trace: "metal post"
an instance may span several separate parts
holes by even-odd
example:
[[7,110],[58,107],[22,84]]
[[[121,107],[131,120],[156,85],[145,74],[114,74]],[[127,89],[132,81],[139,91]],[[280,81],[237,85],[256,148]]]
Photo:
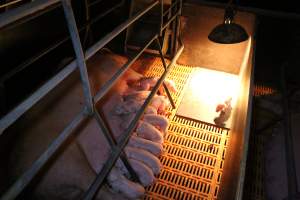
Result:
[[72,42],[73,46],[76,56],[76,61],[80,71],[80,76],[82,81],[85,100],[89,115],[90,114],[92,114],[94,106],[93,105],[93,101],[90,89],[89,79],[88,77],[85,59],[83,52],[77,27],[70,0],[62,0],[62,3],[66,20],[71,37]]

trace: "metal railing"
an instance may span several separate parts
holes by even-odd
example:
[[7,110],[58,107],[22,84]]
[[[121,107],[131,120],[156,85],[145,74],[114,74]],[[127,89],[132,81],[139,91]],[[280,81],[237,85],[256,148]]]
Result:
[[[95,96],[92,96],[90,91],[89,78],[87,72],[86,60],[92,56],[133,23],[158,4],[163,4],[163,1],[155,0],[144,9],[118,26],[111,32],[105,36],[84,52],[80,41],[79,34],[70,0],[41,0],[29,3],[13,10],[9,10],[0,16],[0,28],[8,25],[24,18],[29,17],[33,14],[47,8],[60,2],[63,6],[64,12],[76,57],[73,61],[47,82],[0,120],[0,135],[21,116],[74,71],[78,67],[84,91],[85,103],[84,109],[78,114],[74,118],[52,143],[49,147],[14,184],[6,192],[0,199],[3,200],[15,199],[33,179],[55,153],[69,137],[79,124],[89,117],[94,117],[111,147],[111,154],[101,170],[97,175],[93,183],[85,193],[84,199],[92,199],[103,184],[106,177],[118,158],[122,160],[127,169],[136,180],[138,179],[134,171],[127,160],[123,150],[142,115],[166,77],[171,68],[183,50],[183,44],[173,58],[170,64],[167,66],[162,53],[159,38],[161,32],[173,21],[178,20],[181,9],[181,0],[179,9],[165,24],[162,20],[160,30],[154,36],[141,47],[137,54],[133,57],[113,75],[113,77],[102,86]],[[164,67],[164,71],[149,95],[125,132],[118,141],[115,140],[98,112],[95,108],[95,104],[100,100],[126,71],[154,41],[160,53],[160,57]],[[175,105],[166,86],[164,85],[165,90],[172,105]]]

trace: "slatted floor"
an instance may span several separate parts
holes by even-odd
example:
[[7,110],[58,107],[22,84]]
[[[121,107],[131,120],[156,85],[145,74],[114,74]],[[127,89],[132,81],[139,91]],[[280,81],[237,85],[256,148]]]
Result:
[[[191,199],[216,199],[218,194],[220,182],[222,177],[223,166],[226,155],[226,149],[229,138],[229,132],[227,129],[217,128],[216,126],[191,119],[189,119],[176,115],[176,110],[168,109],[171,113],[169,117],[170,121],[170,125],[168,129],[168,134],[164,144],[165,152],[160,159],[164,166],[162,171],[157,178],[157,182],[152,186],[147,188],[145,199],[176,199],[180,200]],[[176,94],[172,93],[177,108],[184,94],[185,86],[194,71],[192,67],[180,65],[175,65],[167,77],[175,82],[178,90]],[[153,65],[152,69],[146,73],[146,76],[159,76],[163,72],[163,68],[159,59]]]

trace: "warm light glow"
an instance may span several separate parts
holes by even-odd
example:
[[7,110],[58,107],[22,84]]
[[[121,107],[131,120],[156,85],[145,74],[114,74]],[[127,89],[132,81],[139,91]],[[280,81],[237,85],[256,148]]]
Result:
[[[197,68],[193,73],[190,81],[185,91],[185,94],[181,103],[177,111],[178,115],[210,123],[214,123],[215,118],[219,116],[219,112],[216,112],[216,109],[219,104],[224,104],[227,99],[232,98],[231,105],[234,111],[236,105],[239,88],[239,76],[237,75],[227,73],[218,71],[201,68]],[[226,123],[226,127],[230,128],[230,122]]]
[[232,97],[232,108],[236,103],[239,86],[239,79],[237,75],[211,70],[200,68],[195,71],[195,72],[192,76],[191,82],[190,83],[190,87],[194,101],[198,101],[205,105],[210,107],[215,105],[216,106],[221,103],[225,103],[223,102]]

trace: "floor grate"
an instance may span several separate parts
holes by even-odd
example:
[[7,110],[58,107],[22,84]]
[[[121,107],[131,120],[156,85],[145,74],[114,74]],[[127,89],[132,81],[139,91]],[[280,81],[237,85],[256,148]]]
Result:
[[[228,129],[219,128],[210,124],[187,118],[176,115],[176,110],[168,109],[171,113],[169,117],[170,123],[168,130],[168,135],[164,143],[165,151],[160,159],[164,167],[162,171],[157,178],[157,182],[152,186],[147,188],[145,199],[149,200],[152,199],[177,199],[200,199],[217,199],[222,174],[223,166],[226,154],[226,149],[229,137],[229,133]],[[174,65],[167,78],[173,80],[176,84],[178,91],[176,94],[172,93],[177,108],[183,96],[185,87],[193,71],[192,67],[180,65]],[[160,60],[156,60],[151,69],[146,74],[146,76],[158,76],[162,74],[163,70]]]

